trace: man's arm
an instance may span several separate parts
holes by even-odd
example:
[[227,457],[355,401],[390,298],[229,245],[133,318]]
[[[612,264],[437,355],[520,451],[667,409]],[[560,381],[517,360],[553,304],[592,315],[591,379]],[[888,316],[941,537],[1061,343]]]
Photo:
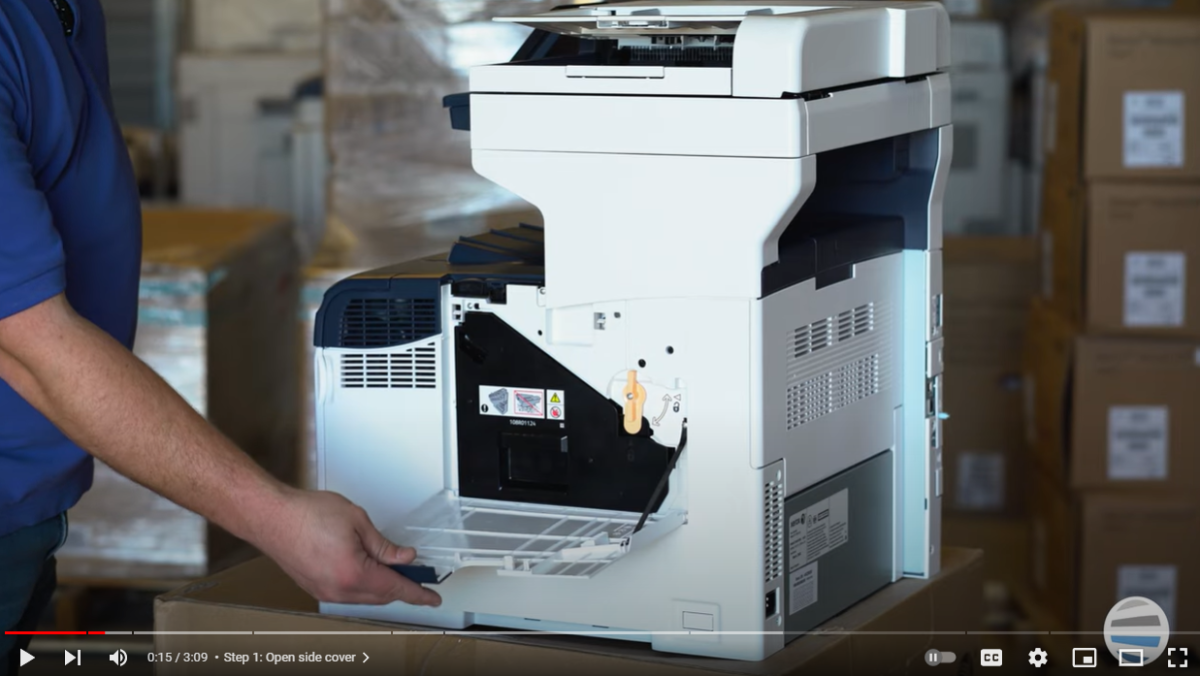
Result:
[[439,605],[439,596],[407,580],[385,566],[411,562],[416,553],[388,542],[373,526],[364,511],[337,495],[293,490],[270,476],[210,425],[147,366],[100,329],[76,314],[61,295],[0,321],[0,377],[79,446],[133,480],[216,523],[262,550],[310,593],[321,600],[335,603],[380,604],[396,601],[422,605]]

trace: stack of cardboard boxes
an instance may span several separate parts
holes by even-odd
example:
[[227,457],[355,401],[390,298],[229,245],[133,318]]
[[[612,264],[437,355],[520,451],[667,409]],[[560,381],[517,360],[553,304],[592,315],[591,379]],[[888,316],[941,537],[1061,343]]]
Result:
[[1026,420],[1034,467],[1029,476],[1033,517],[1033,589],[1061,624],[1082,631],[1102,631],[1107,613],[1118,600],[1133,596],[1149,597],[1163,607],[1174,631],[1200,630],[1200,550],[1193,542],[1200,528],[1200,275],[1195,268],[1200,250],[1200,15],[1181,11],[1091,12],[1060,10],[1052,18],[1048,90],[1047,149],[1042,228],[1043,297],[1033,302],[1026,356]]

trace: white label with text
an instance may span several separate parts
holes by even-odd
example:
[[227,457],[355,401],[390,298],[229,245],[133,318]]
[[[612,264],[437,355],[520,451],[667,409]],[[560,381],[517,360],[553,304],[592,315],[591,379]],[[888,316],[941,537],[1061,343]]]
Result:
[[1146,168],[1176,168],[1184,166],[1184,95],[1182,91],[1127,91],[1124,96],[1124,167],[1133,169]]
[[791,573],[790,578],[790,594],[789,615],[793,615],[817,603],[818,599],[818,562],[814,562]]
[[1130,252],[1126,254],[1125,281],[1124,324],[1130,327],[1181,327],[1185,321],[1186,255],[1181,252]]
[[848,540],[848,488],[793,515],[789,518],[789,569],[793,571],[816,560],[825,554],[845,544]]
[[1110,480],[1164,480],[1168,477],[1169,412],[1167,407],[1111,407],[1109,413],[1108,476]]

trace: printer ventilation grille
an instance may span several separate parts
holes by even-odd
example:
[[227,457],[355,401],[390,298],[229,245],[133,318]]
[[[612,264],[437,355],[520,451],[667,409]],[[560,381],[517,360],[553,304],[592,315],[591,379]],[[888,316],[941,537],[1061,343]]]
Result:
[[765,570],[765,583],[769,584],[783,576],[784,554],[784,488],[783,479],[766,483],[764,490],[764,508],[765,542],[764,552]]
[[406,344],[425,339],[438,333],[437,301],[433,299],[393,298],[356,298],[349,301],[340,319],[338,347],[353,349],[374,349]]
[[[870,341],[861,345],[858,339],[877,332],[878,318],[875,303],[870,303],[818,321],[795,330],[788,348],[789,371],[794,373],[806,371],[812,375],[788,387],[786,425],[790,431],[882,391],[886,367],[881,354]],[[831,365],[814,374],[807,368],[814,359]]]
[[341,356],[340,379],[342,387],[348,389],[437,389],[437,363],[438,359],[436,342],[388,354],[345,354]]

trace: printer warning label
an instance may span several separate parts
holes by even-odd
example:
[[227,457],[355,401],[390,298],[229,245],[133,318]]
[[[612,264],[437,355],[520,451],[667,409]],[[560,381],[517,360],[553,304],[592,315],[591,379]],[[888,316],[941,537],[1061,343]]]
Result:
[[789,518],[789,572],[793,573],[827,553],[845,544],[848,540],[848,490],[844,490],[793,515]]
[[480,413],[485,416],[513,418],[546,419],[547,403],[547,394],[545,390],[490,386],[480,386],[479,391]]

